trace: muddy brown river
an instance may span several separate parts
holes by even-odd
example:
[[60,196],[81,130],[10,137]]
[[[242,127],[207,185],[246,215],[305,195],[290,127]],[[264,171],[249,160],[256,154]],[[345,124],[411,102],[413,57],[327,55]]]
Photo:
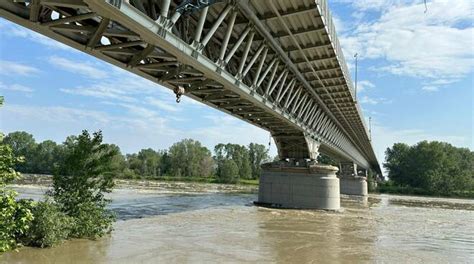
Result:
[[[25,248],[0,255],[0,263],[214,263],[406,263],[474,263],[474,200],[412,197],[408,196],[372,195],[367,199],[358,200],[347,197],[342,198],[343,212],[268,209],[253,206],[252,201],[256,199],[256,194],[192,192],[134,189],[119,189],[112,194],[113,202],[110,208],[117,213],[118,220],[111,235],[95,241],[85,240],[70,240],[56,247],[47,249]],[[44,189],[19,187],[22,197],[41,198]]]

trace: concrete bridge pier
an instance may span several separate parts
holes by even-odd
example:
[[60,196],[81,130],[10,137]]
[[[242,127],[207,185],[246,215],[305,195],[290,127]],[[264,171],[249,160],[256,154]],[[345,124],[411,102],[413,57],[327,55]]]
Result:
[[342,194],[351,195],[366,196],[368,195],[367,174],[367,170],[363,169],[359,170],[360,171],[358,174],[357,164],[350,162],[342,163],[340,165],[339,179],[340,181],[340,193]]
[[336,175],[338,168],[333,166],[317,164],[315,160],[318,154],[319,144],[309,137],[304,137],[304,142],[289,142],[281,138],[274,136],[275,142],[277,143],[280,157],[288,157],[288,153],[297,158],[289,158],[277,162],[267,163],[262,165],[262,172],[259,182],[259,192],[257,205],[282,208],[318,209],[331,210],[340,210],[340,191],[339,180]]

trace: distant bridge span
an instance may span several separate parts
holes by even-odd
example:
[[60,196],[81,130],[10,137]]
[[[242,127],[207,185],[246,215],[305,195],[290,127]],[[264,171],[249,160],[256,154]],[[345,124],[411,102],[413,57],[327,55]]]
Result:
[[287,1],[265,0],[108,0],[1,0],[0,5],[0,15],[11,21],[169,88],[177,93],[185,95],[271,132],[277,146],[281,158],[302,159],[315,159],[319,151],[343,163],[351,163],[361,168],[381,172],[360,107],[356,100],[351,78],[338,40],[326,0],[295,0]]

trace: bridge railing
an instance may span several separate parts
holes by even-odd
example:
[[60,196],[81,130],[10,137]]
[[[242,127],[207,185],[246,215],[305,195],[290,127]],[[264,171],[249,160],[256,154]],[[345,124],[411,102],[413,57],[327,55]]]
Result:
[[[322,18],[321,18],[326,27],[328,31],[328,35],[335,51],[338,60],[344,76],[351,95],[355,101],[355,91],[350,73],[348,69],[344,54],[340,45],[337,35],[336,30],[328,4],[327,0],[316,0],[317,5]],[[365,129],[366,134],[369,135],[367,126],[364,118],[360,118]],[[360,116],[362,117],[362,112],[359,105],[356,102],[356,108]]]

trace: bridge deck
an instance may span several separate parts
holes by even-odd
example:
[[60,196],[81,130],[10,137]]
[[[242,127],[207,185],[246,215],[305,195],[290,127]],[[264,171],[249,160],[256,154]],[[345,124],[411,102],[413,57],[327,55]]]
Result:
[[196,11],[183,14],[176,12],[179,1],[154,1],[133,0],[129,5],[125,0],[46,0],[20,1],[6,0],[0,2],[0,15],[5,18],[172,89],[185,91],[185,95],[270,131],[287,153],[307,153],[305,137],[310,137],[321,143],[320,151],[341,160],[350,160],[365,168],[371,167],[380,173],[380,168],[373,151],[359,105],[355,102],[352,84],[325,0],[276,1],[272,0],[252,1],[238,1],[235,6],[224,1]]

